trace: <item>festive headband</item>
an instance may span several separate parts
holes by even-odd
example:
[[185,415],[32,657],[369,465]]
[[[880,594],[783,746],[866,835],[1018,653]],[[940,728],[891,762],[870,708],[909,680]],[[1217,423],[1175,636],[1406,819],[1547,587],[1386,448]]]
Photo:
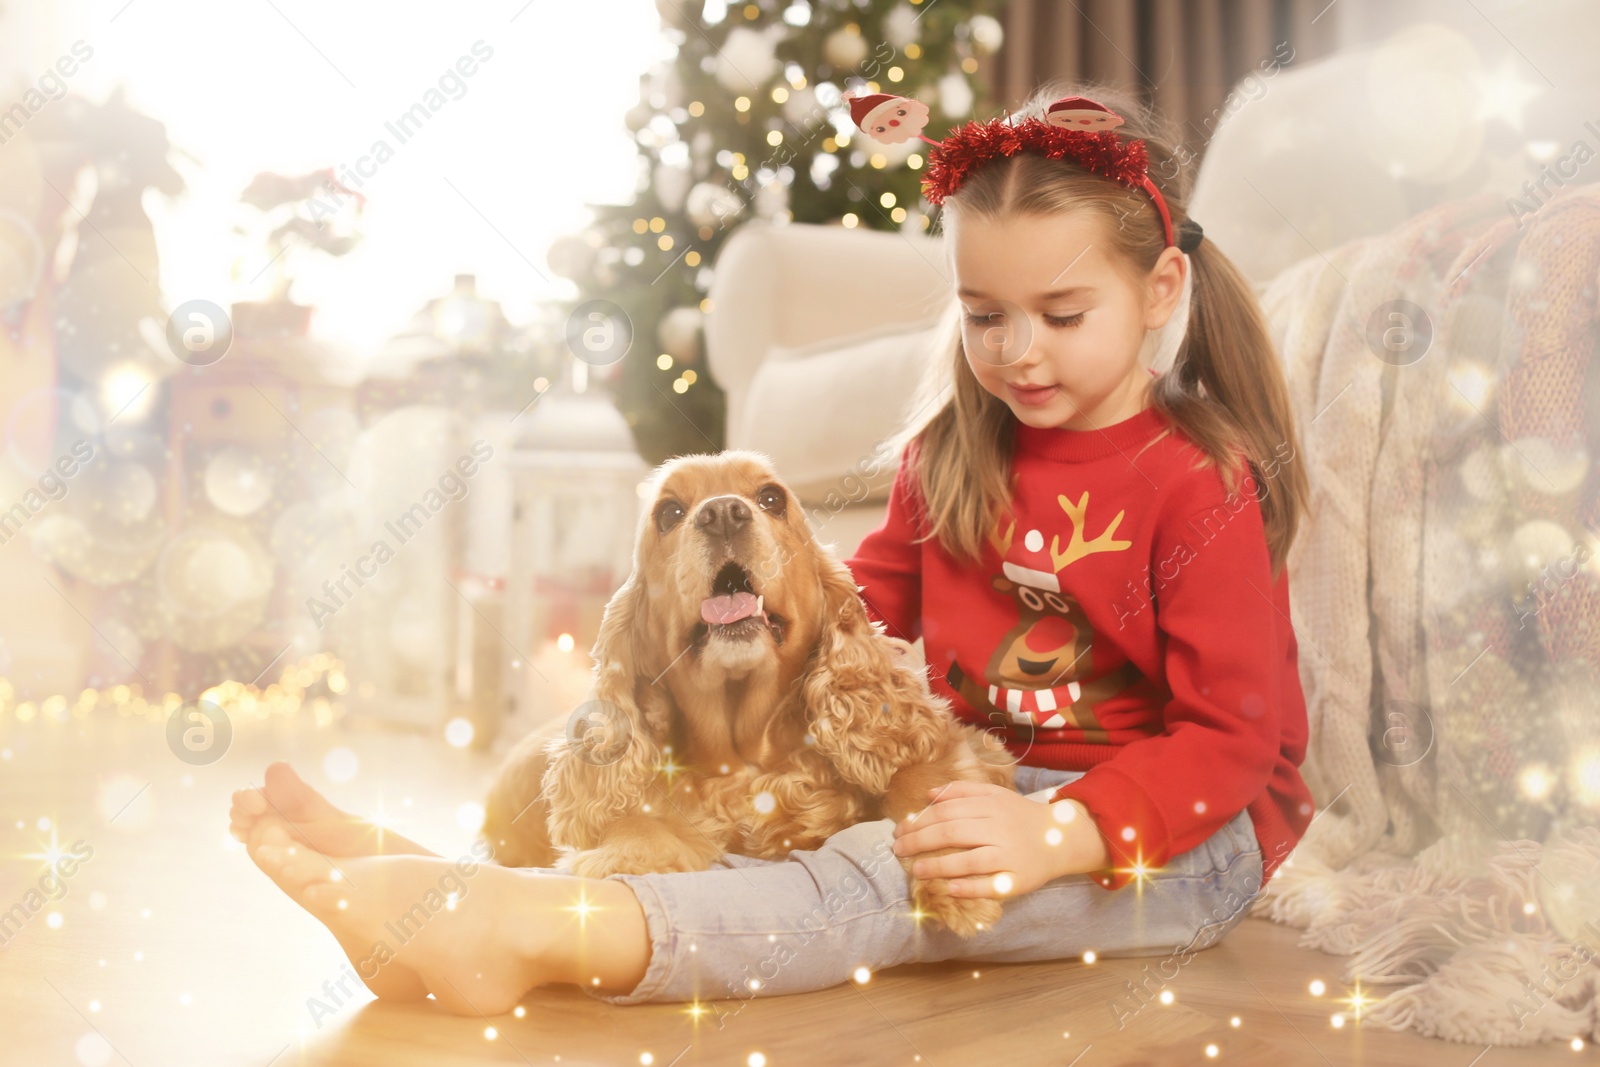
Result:
[[1030,118],[1014,123],[1002,118],[983,122],[970,121],[939,142],[922,135],[931,115],[927,105],[913,98],[886,94],[859,95],[845,92],[854,124],[867,136],[883,144],[902,144],[914,137],[934,146],[922,182],[923,193],[931,203],[942,204],[981,163],[1029,149],[1053,159],[1066,158],[1129,189],[1140,189],[1149,195],[1160,215],[1166,244],[1193,253],[1204,234],[1199,224],[1190,219],[1181,224],[1175,241],[1171,216],[1164,197],[1148,175],[1148,156],[1143,139],[1122,140],[1114,131],[1125,119],[1099,102],[1080,96],[1064,97],[1049,105],[1044,118]]

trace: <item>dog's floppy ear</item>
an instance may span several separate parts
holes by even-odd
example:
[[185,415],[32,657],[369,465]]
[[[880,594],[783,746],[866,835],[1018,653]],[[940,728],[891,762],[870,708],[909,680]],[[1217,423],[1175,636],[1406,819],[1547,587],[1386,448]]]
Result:
[[829,553],[819,550],[817,571],[822,588],[822,631],[803,683],[815,750],[828,758],[843,777],[875,796],[885,795],[895,771],[904,765],[930,762],[938,756],[946,739],[946,727],[934,714],[924,680],[914,665],[901,656],[867,616],[857,587],[848,569]]
[[542,798],[547,802],[550,839],[556,845],[584,849],[598,847],[604,829],[626,815],[636,813],[651,798],[669,725],[670,710],[646,674],[650,661],[640,650],[651,646],[649,615],[640,566],[608,602],[593,651],[597,674],[588,700],[577,712],[563,736],[551,739],[546,751],[549,764],[542,782]]

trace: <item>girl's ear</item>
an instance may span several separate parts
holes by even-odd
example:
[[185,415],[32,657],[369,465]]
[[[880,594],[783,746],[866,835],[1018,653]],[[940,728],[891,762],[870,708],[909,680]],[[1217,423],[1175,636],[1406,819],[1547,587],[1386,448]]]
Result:
[[802,683],[815,751],[827,758],[841,776],[876,798],[885,795],[896,771],[904,765],[931,762],[941,752],[947,733],[917,668],[869,621],[850,571],[829,554],[822,553],[818,569],[823,591],[822,627],[817,649]]
[[641,657],[640,650],[658,646],[638,569],[607,604],[593,653],[597,671],[589,699],[575,712],[564,735],[551,740],[546,749],[549,765],[542,780],[542,796],[548,805],[547,821],[552,844],[583,849],[598,847],[605,829],[623,816],[636,813],[652,799],[657,771],[661,764],[670,710],[658,699],[643,701],[649,713],[641,708],[640,693],[648,693],[652,681],[645,673],[649,657]]
[[1188,267],[1184,254],[1175,247],[1168,247],[1162,252],[1147,278],[1148,298],[1145,319],[1145,329],[1150,330],[1159,329],[1166,325],[1178,307],[1183,294]]

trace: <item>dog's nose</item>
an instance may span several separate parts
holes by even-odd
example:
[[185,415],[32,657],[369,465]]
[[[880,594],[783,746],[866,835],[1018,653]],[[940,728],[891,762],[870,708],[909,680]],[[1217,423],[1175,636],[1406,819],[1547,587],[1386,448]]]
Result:
[[709,536],[730,538],[741,528],[752,522],[752,513],[747,503],[739,497],[727,496],[707,500],[700,507],[695,516],[696,527]]

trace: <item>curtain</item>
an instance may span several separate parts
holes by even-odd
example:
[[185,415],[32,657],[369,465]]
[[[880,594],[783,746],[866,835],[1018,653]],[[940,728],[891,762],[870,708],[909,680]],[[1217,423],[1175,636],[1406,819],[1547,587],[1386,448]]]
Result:
[[1199,157],[1223,114],[1229,90],[1252,71],[1261,72],[1263,64],[1300,64],[1327,54],[1341,43],[1339,0],[1013,0],[1003,12],[1004,42],[994,61],[993,82],[1001,107],[1016,108],[1035,87],[1054,78],[1086,80],[1136,90],[1182,128],[1186,146]]

